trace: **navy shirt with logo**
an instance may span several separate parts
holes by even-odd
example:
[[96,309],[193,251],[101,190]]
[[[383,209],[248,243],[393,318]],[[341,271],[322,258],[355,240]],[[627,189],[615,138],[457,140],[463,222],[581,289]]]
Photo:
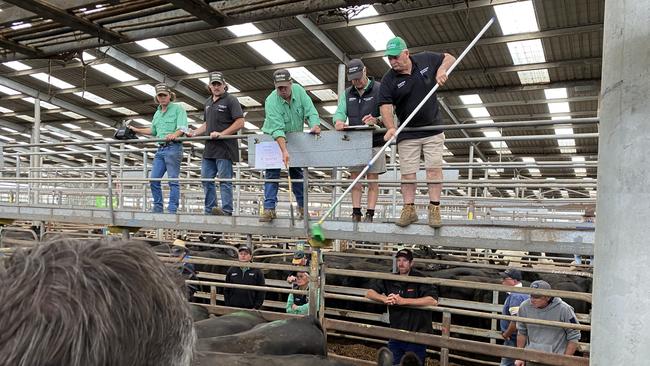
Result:
[[[206,136],[215,131],[221,132],[231,126],[237,118],[243,118],[243,112],[239,100],[226,92],[215,102],[211,95],[206,101],[204,107],[204,121],[207,123]],[[217,139],[215,140],[206,140],[203,157],[209,159],[227,159],[235,162],[239,162],[238,145],[237,139]]]
[[[265,292],[252,290],[232,288],[224,288],[224,298],[226,306],[246,308],[252,308],[259,309],[263,304],[265,296]],[[260,269],[254,268],[249,268],[244,271],[239,267],[230,267],[227,272],[226,277],[226,283],[264,286],[265,282],[264,276]]]
[[[389,319],[391,328],[424,333],[433,333],[432,322],[432,311],[424,309],[417,309],[399,306],[389,306]],[[398,294],[404,298],[420,298],[429,296],[436,300],[438,299],[438,292],[436,286],[428,284],[395,281],[389,280],[376,280],[371,287],[376,292],[387,296],[391,294]],[[411,269],[409,276],[418,277],[426,277],[421,273]]]
[[[436,85],[436,74],[444,58],[444,54],[431,52],[423,52],[410,56],[412,67],[410,75],[400,74],[391,69],[383,76],[381,83],[379,105],[390,104],[394,105],[396,114],[400,121],[405,121],[431,89]],[[443,124],[435,92],[409,122],[408,127],[421,127],[439,125]],[[432,131],[403,131],[397,136],[397,141],[433,136],[442,132],[440,129]]]

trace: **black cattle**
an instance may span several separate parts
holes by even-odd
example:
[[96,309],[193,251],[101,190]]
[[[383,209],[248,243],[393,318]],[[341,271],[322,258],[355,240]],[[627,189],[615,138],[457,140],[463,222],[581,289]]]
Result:
[[278,355],[297,354],[326,355],[326,340],[321,325],[315,317],[298,317],[261,324],[250,330],[232,335],[199,339],[197,343],[197,350],[204,352],[216,352],[267,355]]
[[198,338],[208,338],[234,334],[246,331],[251,329],[259,324],[266,323],[266,320],[264,319],[255,312],[249,311],[239,311],[218,317],[202,320],[194,323],[196,334]]
[[352,366],[352,364],[328,359],[323,356],[298,354],[284,355],[265,355],[235,354],[208,352],[198,352],[195,356],[191,366]]

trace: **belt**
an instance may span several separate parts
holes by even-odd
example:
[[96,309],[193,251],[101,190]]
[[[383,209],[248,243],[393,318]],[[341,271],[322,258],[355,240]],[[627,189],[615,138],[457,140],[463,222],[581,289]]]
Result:
[[160,143],[159,144],[160,149],[161,147],[165,147],[170,146],[174,144],[180,144],[180,142],[176,141],[166,141],[168,142]]

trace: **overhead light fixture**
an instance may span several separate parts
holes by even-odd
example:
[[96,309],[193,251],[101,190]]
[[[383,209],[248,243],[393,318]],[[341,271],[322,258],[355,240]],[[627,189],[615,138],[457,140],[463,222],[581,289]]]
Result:
[[293,80],[304,86],[323,84],[321,80],[319,79],[305,67],[295,67],[293,68],[288,68],[287,70],[290,74]]
[[235,36],[240,37],[251,35],[260,34],[263,32],[253,24],[251,23],[244,23],[246,24],[242,24],[230,26],[226,27],[229,31],[235,35]]
[[92,65],[92,69],[93,68],[121,82],[131,81],[138,80],[137,78],[118,68],[108,63],[103,63],[105,64]]

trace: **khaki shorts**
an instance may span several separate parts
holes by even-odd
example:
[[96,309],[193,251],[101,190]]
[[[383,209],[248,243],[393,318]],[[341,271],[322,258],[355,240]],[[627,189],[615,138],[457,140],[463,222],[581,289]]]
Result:
[[[386,172],[386,155],[384,151],[375,162],[370,168],[367,173],[376,174],[382,174]],[[358,167],[352,167],[348,170],[351,172],[361,172],[365,166]],[[372,150],[372,155],[373,157],[378,153],[381,148],[379,147],[374,147]]]
[[422,138],[404,140],[398,143],[398,149],[401,174],[415,174],[419,169],[421,155],[424,155],[425,169],[442,168],[443,158],[442,160],[445,137],[444,132],[436,135]]

